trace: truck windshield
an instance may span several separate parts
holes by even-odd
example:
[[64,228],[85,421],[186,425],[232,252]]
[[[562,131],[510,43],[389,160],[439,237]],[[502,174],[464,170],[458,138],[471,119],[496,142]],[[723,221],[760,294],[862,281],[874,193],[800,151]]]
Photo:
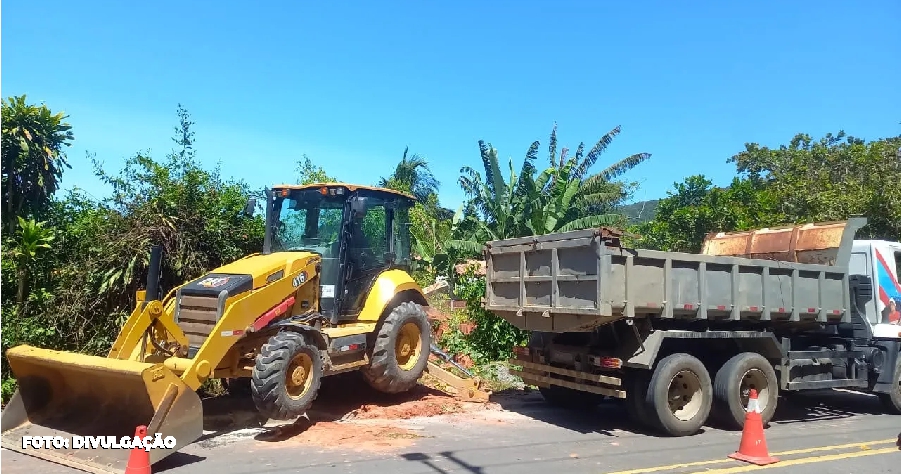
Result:
[[274,201],[272,250],[276,252],[289,251],[312,251],[320,254],[325,258],[336,258],[338,254],[340,228],[346,199],[342,196],[324,196],[317,190],[295,190],[285,197],[279,196]]

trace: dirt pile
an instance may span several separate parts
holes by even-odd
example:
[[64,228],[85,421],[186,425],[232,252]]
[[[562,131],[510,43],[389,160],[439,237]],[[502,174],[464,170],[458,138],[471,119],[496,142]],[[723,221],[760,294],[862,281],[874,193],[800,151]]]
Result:
[[[205,429],[215,431],[246,429],[255,439],[273,447],[284,446],[284,442],[297,443],[324,449],[367,451],[388,451],[409,447],[422,435],[398,425],[399,420],[446,415],[485,413],[499,409],[498,404],[463,402],[441,391],[421,385],[405,393],[392,395],[374,391],[356,372],[328,377],[323,382],[318,396],[307,416],[292,424],[262,427],[250,397],[204,399]],[[230,444],[224,438],[210,446]]]
[[293,425],[270,431],[257,437],[257,441],[264,441],[269,447],[284,447],[285,442],[295,443],[329,450],[383,452],[406,448],[414,444],[415,440],[424,437],[409,430],[384,424],[361,424],[350,422],[318,422],[313,424]]
[[373,404],[365,404],[347,414],[343,419],[407,419],[417,417],[427,417],[460,412],[465,410],[464,403],[445,395],[426,394],[421,398],[391,405]]
[[324,382],[312,410],[308,413],[310,421],[300,420],[296,424],[276,428],[259,436],[257,440],[271,442],[275,446],[288,442],[326,449],[379,452],[407,448],[424,436],[412,430],[398,426],[398,421],[414,418],[439,416],[494,409],[496,405],[489,403],[469,403],[460,401],[440,391],[420,385],[406,393],[391,395],[374,391],[358,377],[348,373],[347,376],[335,376]]
[[386,394],[373,390],[356,372],[330,377],[323,381],[319,394],[310,411],[310,418],[314,421],[332,421],[358,419],[373,420],[377,419],[392,420],[457,413],[468,410],[476,410],[484,408],[487,404],[465,403],[444,392],[419,384],[408,392],[397,394]]
[[[308,413],[309,419],[314,422],[331,422],[357,419],[366,420],[393,420],[435,416],[483,409],[494,404],[484,404],[461,401],[443,391],[420,384],[407,392],[398,394],[387,394],[376,391],[367,384],[358,373],[348,373],[329,377],[323,381],[318,395]],[[222,396],[203,400],[205,419],[205,429],[214,431],[226,429],[236,429],[260,426],[257,412],[249,396]]]

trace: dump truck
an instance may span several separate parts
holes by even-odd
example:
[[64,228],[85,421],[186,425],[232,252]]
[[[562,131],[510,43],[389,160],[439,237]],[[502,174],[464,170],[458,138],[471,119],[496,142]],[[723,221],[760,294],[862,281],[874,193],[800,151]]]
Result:
[[[202,437],[204,410],[197,392],[210,379],[225,380],[231,390],[249,392],[262,419],[289,420],[303,416],[315,400],[323,377],[358,370],[374,389],[388,393],[401,393],[414,387],[425,372],[440,378],[466,400],[483,401],[488,397],[473,378],[457,376],[428,361],[433,348],[426,309],[428,302],[409,272],[411,266],[410,211],[415,202],[414,196],[387,189],[341,183],[319,183],[307,185],[277,185],[265,192],[265,231],[262,251],[227,264],[163,294],[160,278],[164,252],[158,245],[151,250],[146,288],[136,293],[137,304],[105,357],[20,345],[5,352],[18,387],[2,414],[2,447],[90,472],[123,472],[130,450],[92,449],[25,450],[22,436],[94,436],[132,439],[138,426],[146,426],[146,436],[174,437],[176,444],[148,452],[152,464]],[[251,197],[244,212],[253,216],[258,203]]]
[[510,362],[526,384],[537,386],[548,403],[568,407],[595,407],[603,398],[620,401],[635,422],[667,436],[694,435],[706,424],[741,430],[751,388],[757,391],[764,423],[771,421],[780,395],[816,390],[843,389],[876,394],[889,413],[901,414],[901,327],[897,310],[901,305],[901,243],[854,238],[867,219],[855,218],[840,222],[817,223],[708,235],[699,254],[624,248],[622,233],[612,229],[594,229],[492,241],[485,244],[486,276],[484,308],[532,335],[526,347],[517,347]]

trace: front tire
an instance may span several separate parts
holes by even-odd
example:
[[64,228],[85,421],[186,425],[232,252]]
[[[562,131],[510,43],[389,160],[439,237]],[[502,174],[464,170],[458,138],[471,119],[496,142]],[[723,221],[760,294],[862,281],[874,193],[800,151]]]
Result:
[[391,394],[405,392],[416,386],[426,367],[430,351],[430,327],[426,313],[421,305],[411,302],[404,302],[393,309],[383,322],[378,332],[371,352],[369,364],[360,370],[366,381],[376,390]]
[[695,434],[703,427],[710,413],[712,404],[712,385],[710,376],[703,363],[695,357],[684,353],[677,353],[666,357],[659,362],[651,378],[645,401],[648,407],[648,417],[655,427],[671,436],[687,436]]
[[758,394],[758,402],[764,426],[771,420],[775,412],[779,397],[778,382],[775,371],[769,361],[759,354],[751,352],[744,352],[730,358],[716,374],[714,384],[714,412],[717,419],[732,429],[743,430],[750,389],[755,389]]
[[274,335],[262,347],[252,371],[251,384],[251,394],[256,407],[260,413],[270,419],[279,420],[289,420],[303,415],[310,407],[317,396],[323,374],[323,363],[318,348],[302,334],[290,331],[283,331]]

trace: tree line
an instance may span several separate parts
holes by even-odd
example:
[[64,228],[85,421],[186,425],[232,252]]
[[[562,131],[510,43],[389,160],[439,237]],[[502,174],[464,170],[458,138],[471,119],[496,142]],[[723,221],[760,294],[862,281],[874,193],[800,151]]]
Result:
[[[473,274],[461,279],[452,268],[463,260],[480,257],[484,241],[612,225],[635,234],[633,245],[651,249],[697,252],[706,233],[801,222],[843,219],[862,214],[870,220],[862,236],[898,240],[901,233],[901,135],[868,141],[839,132],[816,139],[801,132],[776,149],[750,143],[728,161],[735,164],[735,177],[728,186],[718,187],[703,175],[688,176],[654,204],[654,218],[635,220],[626,212],[638,185],[622,177],[653,156],[641,151],[600,166],[603,153],[621,132],[620,126],[606,132],[589,148],[581,142],[574,151],[558,143],[554,124],[543,153],[540,141],[530,143],[521,162],[500,163],[497,150],[488,142],[478,141],[481,170],[463,166],[456,184],[465,192],[464,204],[457,209],[448,209],[439,200],[440,185],[424,157],[405,148],[391,174],[372,184],[411,193],[419,199],[411,214],[417,281],[426,286],[442,275],[455,283],[455,293],[471,303],[461,317],[476,322],[476,330],[465,335],[452,331],[445,336],[445,344],[482,362],[503,359],[525,335],[479,308],[478,301],[485,283]],[[65,151],[77,135],[66,115],[18,96],[4,99],[2,106],[2,247],[2,350],[21,343],[104,355],[132,309],[135,290],[142,288],[151,244],[162,244],[167,256],[162,273],[166,290],[262,247],[264,223],[261,216],[248,217],[241,212],[248,196],[262,192],[240,179],[222,176],[220,168],[205,166],[197,157],[190,113],[179,104],[172,151],[161,158],[138,153],[127,158],[121,169],[110,171],[92,157],[93,172],[109,189],[108,196],[96,199],[78,190],[60,192],[60,181],[70,166]],[[296,165],[297,183],[341,180],[304,154]],[[2,375],[4,401],[15,387],[5,362]]]

